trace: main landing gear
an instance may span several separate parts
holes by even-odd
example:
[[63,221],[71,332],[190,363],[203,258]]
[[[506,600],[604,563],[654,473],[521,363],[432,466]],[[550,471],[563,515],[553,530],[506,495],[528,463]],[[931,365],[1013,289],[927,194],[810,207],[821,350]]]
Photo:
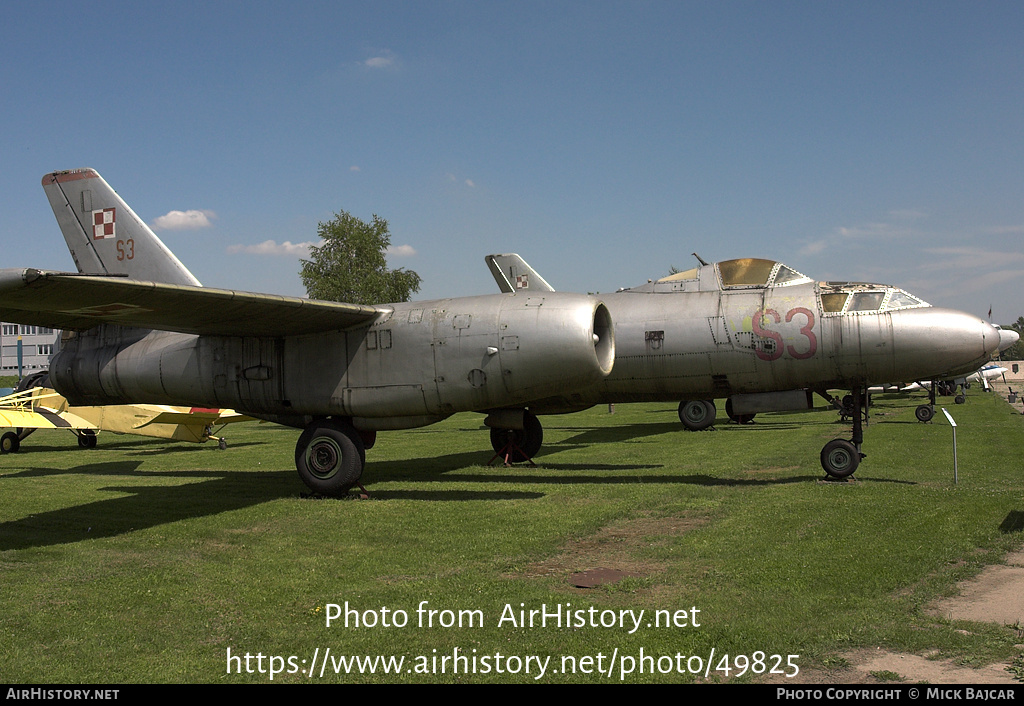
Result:
[[680,420],[686,428],[692,431],[700,431],[710,427],[716,422],[717,409],[713,400],[682,400],[678,408],[678,415]]
[[504,465],[508,466],[514,463],[528,462],[531,466],[535,465],[531,459],[540,451],[543,440],[543,428],[537,417],[530,412],[524,410],[522,420],[522,429],[510,428],[492,427],[490,433],[491,444],[495,454],[489,462],[488,466],[499,458],[503,459]]
[[[863,409],[864,389],[858,386],[853,389],[852,395],[842,401],[840,409],[843,416],[851,416],[853,421],[853,432],[851,441],[843,439],[835,439],[825,444],[820,454],[821,465],[826,474],[832,478],[843,479],[852,475],[858,467],[860,462],[865,456],[861,451],[863,440],[863,426],[864,414]],[[834,400],[833,404],[840,404]]]
[[300,478],[314,492],[333,497],[344,496],[353,486],[357,485],[365,465],[365,447],[363,436],[347,420],[330,418],[313,421],[299,437],[295,451],[295,462]]

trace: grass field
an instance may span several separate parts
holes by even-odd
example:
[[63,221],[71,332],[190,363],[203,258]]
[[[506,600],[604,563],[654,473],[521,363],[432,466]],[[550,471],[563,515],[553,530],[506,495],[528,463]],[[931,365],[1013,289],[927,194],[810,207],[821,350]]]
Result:
[[[850,433],[831,411],[759,416],[754,426],[719,423],[715,431],[683,432],[673,404],[623,405],[545,419],[545,444],[535,467],[488,467],[489,443],[481,415],[461,414],[433,427],[380,434],[364,475],[370,500],[309,498],[293,467],[296,430],[252,423],[227,428],[228,450],[101,433],[97,449],[80,450],[67,432],[38,432],[0,462],[0,682],[59,683],[197,682],[533,682],[751,681],[771,667],[786,671],[828,668],[852,648],[873,647],[938,654],[976,665],[1018,656],[1019,626],[957,623],[930,615],[922,607],[1024,541],[1021,446],[1024,419],[996,396],[974,391],[965,406],[946,405],[958,422],[959,484],[953,485],[951,430],[940,412],[930,425],[914,421],[915,397],[877,396],[856,483],[823,482],[817,454],[827,440]],[[335,674],[335,665],[346,655],[404,659],[402,665],[377,661],[374,674]],[[621,570],[627,578],[595,588],[575,588],[571,575],[598,568]],[[521,624],[519,611],[572,611],[570,624],[556,622]],[[327,624],[326,615],[346,605],[354,611]]]

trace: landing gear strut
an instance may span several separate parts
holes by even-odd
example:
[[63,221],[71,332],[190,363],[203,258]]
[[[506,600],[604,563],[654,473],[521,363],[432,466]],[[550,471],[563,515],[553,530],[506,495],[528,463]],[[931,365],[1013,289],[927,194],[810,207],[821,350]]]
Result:
[[852,440],[835,439],[825,444],[820,455],[820,459],[823,470],[831,477],[841,479],[851,476],[857,469],[861,459],[866,456],[861,451],[863,440],[863,389],[858,386],[853,389],[849,407],[852,407],[853,429]]
[[930,387],[928,404],[919,405],[915,410],[915,415],[918,421],[925,423],[929,422],[935,416],[936,392],[937,383],[932,380]]
[[325,419],[312,422],[299,437],[295,451],[295,462],[300,478],[312,491],[328,496],[344,496],[360,479],[365,463],[365,451],[361,436],[349,422],[339,419]]

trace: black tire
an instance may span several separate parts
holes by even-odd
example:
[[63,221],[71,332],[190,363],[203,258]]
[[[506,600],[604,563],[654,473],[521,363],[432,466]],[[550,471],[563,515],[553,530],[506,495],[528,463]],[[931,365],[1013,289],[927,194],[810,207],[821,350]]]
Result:
[[923,422],[929,422],[934,417],[935,411],[933,407],[929,405],[919,405],[915,410],[915,415],[918,421]]
[[14,389],[15,392],[21,392],[36,387],[40,387],[51,388],[48,371],[45,370],[33,373],[21,379]]
[[834,439],[826,444],[821,451],[820,459],[823,470],[831,477],[842,479],[851,476],[856,470],[860,461],[860,456],[853,443],[842,439]]
[[15,453],[20,449],[20,440],[18,436],[15,432],[9,431],[0,436],[0,454]]
[[960,405],[965,403],[966,399],[965,395],[961,394],[955,396],[954,400],[955,404]]
[[[490,432],[491,444],[495,453],[503,456],[508,453],[508,463],[521,463],[529,461],[539,452],[543,442],[543,430],[542,425],[537,417],[528,411],[524,411],[524,430],[492,428]],[[511,442],[513,448],[507,449]]]
[[95,432],[92,430],[83,430],[77,433],[79,447],[85,449],[95,448],[97,444],[97,438]]
[[679,419],[688,430],[696,431],[706,429],[715,423],[716,409],[713,402],[701,400],[684,400],[679,404],[678,411]]
[[752,422],[757,413],[753,413],[741,415],[734,413],[731,398],[726,400],[726,413],[730,420],[738,424],[748,424]]
[[360,480],[364,464],[365,454],[359,434],[349,424],[333,420],[323,420],[312,424],[300,435],[295,452],[296,467],[302,481],[313,491],[328,496],[342,496]]

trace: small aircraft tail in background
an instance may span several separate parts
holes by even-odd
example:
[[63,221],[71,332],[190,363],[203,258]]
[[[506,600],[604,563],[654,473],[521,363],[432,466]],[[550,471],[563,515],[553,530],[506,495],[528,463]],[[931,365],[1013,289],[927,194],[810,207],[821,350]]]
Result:
[[501,291],[505,293],[515,293],[523,290],[538,292],[555,292],[554,288],[517,254],[491,254],[484,258]]
[[79,272],[83,274],[124,275],[131,279],[181,285],[201,286],[199,282],[96,171],[88,168],[50,173],[43,177],[42,184]]

